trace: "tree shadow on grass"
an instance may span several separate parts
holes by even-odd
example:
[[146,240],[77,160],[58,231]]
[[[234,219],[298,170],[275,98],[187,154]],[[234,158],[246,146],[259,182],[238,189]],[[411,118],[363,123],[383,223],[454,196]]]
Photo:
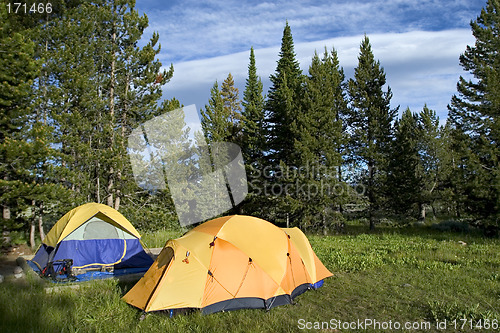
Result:
[[0,332],[56,332],[71,331],[72,324],[74,324],[76,307],[74,300],[74,296],[68,293],[57,293],[47,294],[41,286],[35,286],[29,283],[9,282],[5,282],[0,287]]
[[426,239],[431,239],[441,241],[450,240],[457,241],[479,241],[487,239],[481,230],[476,228],[470,228],[467,230],[462,230],[458,231],[450,229],[451,230],[441,230],[429,225],[407,225],[403,226],[393,225],[379,225],[373,230],[369,230],[368,225],[346,223],[346,225],[342,233],[337,235],[344,235],[355,236],[367,234],[370,235],[395,235],[411,237],[418,237]]

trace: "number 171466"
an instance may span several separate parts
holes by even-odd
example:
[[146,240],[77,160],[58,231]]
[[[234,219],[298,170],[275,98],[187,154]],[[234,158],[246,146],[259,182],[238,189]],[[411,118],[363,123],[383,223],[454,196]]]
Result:
[[30,4],[19,2],[13,3],[7,3],[7,9],[8,13],[21,14],[30,14],[40,13],[38,14],[49,13],[49,15],[52,11],[52,5],[50,2],[44,3],[36,3]]
[[499,330],[499,321],[496,319],[491,320],[489,319],[483,319],[475,320],[462,318],[458,320],[456,319],[451,322],[455,329],[486,330]]

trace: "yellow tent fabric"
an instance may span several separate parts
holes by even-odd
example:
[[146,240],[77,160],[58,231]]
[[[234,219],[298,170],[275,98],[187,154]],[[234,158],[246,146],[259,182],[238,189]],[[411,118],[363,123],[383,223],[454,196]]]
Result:
[[311,280],[316,281],[322,280],[321,276],[332,275],[321,262],[313,250],[307,238],[303,232],[299,228],[293,227],[295,228],[281,228],[288,236],[289,234],[291,240],[297,249],[306,267],[308,272],[311,274]]
[[205,313],[244,308],[271,308],[278,305],[291,303],[292,299],[308,289],[317,282],[332,275],[316,256],[304,234],[298,228],[282,229],[264,220],[255,217],[235,215],[214,219],[198,226],[179,238],[168,241],[156,260],[143,277],[123,298],[128,303],[147,312],[161,310],[185,308],[200,308]]
[[116,210],[106,205],[97,203],[87,203],[71,210],[60,219],[59,219],[46,236],[42,242],[48,246],[54,247],[73,231],[94,216],[99,218],[113,225],[126,231],[140,239],[140,235],[132,225],[123,215]]

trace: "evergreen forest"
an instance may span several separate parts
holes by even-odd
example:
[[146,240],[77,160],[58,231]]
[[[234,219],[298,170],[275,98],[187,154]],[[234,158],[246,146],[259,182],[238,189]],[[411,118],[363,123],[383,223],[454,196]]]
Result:
[[[500,0],[488,0],[486,6],[469,24],[476,43],[465,48],[459,60],[465,74],[457,81],[457,91],[449,100],[447,121],[440,121],[435,111],[423,105],[421,110],[402,110],[391,104],[392,92],[383,65],[377,59],[367,34],[360,41],[358,58],[353,77],[346,77],[335,48],[328,46],[313,54],[307,71],[302,70],[295,52],[291,26],[285,21],[275,71],[270,75],[271,87],[264,92],[262,80],[257,74],[258,60],[250,44],[245,91],[239,92],[230,72],[223,82],[214,81],[209,100],[199,111],[207,145],[230,141],[241,148],[248,181],[248,194],[244,201],[226,213],[257,216],[282,226],[292,226],[326,235],[341,231],[346,223],[357,219],[373,230],[382,223],[402,225],[449,219],[498,235],[500,224],[500,42]],[[149,19],[137,11],[134,0],[53,0],[50,6],[34,13],[16,15],[8,12],[9,1],[2,1],[0,12],[0,204],[2,211],[0,230],[5,234],[20,234],[32,248],[40,241],[55,222],[70,209],[87,202],[104,203],[118,210],[141,230],[180,229],[178,219],[169,189],[149,191],[136,184],[127,149],[127,139],[133,129],[158,116],[181,107],[185,101],[161,97],[174,74],[175,64],[163,64],[157,59],[162,50],[157,32],[146,43],[142,39]]]

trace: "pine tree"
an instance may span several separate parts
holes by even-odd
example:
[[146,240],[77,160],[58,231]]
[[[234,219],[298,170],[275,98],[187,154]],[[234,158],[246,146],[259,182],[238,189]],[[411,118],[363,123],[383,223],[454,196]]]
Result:
[[149,43],[140,48],[136,45],[148,23],[147,16],[140,17],[135,9],[133,1],[103,1],[98,3],[85,3],[65,12],[63,17],[44,27],[50,37],[42,54],[46,73],[47,89],[39,93],[51,102],[48,106],[51,120],[57,124],[55,134],[56,140],[64,157],[62,163],[70,172],[63,177],[77,196],[73,205],[81,201],[105,202],[116,208],[120,208],[120,198],[130,192],[136,192],[126,152],[126,138],[133,128],[157,114],[157,102],[161,95],[161,88],[173,75],[173,68],[167,71],[160,71],[161,64],[155,58],[159,51],[158,35],[154,34]]
[[30,111],[28,106],[31,92],[31,81],[37,76],[38,66],[33,60],[34,44],[25,38],[18,32],[14,31],[7,18],[7,11],[3,3],[0,14],[0,43],[2,51],[0,55],[0,65],[2,69],[0,77],[0,181],[2,192],[0,199],[4,220],[10,220],[12,216],[12,208],[16,200],[16,194],[12,187],[21,185],[16,180],[16,171],[9,158],[25,154],[19,146],[19,142],[22,138],[21,128],[26,121]]
[[234,85],[234,80],[230,72],[224,81],[220,89],[217,80],[213,85],[208,105],[205,105],[205,110],[200,110],[202,118],[202,128],[205,134],[208,143],[217,142],[233,142],[237,141],[237,137],[241,135],[240,131],[241,109],[241,102],[239,101],[238,90]]
[[369,212],[370,230],[375,228],[375,213],[382,207],[384,186],[387,169],[390,143],[392,139],[392,124],[398,109],[390,109],[390,101],[393,95],[389,87],[384,93],[383,87],[386,83],[385,73],[379,61],[375,61],[369,39],[366,35],[360,45],[360,54],[358,58],[358,65],[355,69],[354,79],[349,80],[349,92],[352,111],[349,120],[355,162],[364,170],[362,175],[366,188],[366,194],[369,203],[368,214]]
[[236,142],[241,134],[241,114],[242,110],[241,106],[241,102],[239,98],[239,90],[235,86],[233,77],[230,72],[227,77],[222,84],[221,89],[221,95],[223,103],[224,110],[224,114],[229,115],[229,122],[232,126],[228,129],[229,131],[229,136],[227,140],[231,142]]
[[458,156],[454,168],[457,176],[453,186],[457,195],[457,204],[463,212],[473,215],[484,222],[493,221],[498,225],[500,213],[500,86],[500,56],[498,52],[500,41],[498,31],[500,24],[500,0],[488,0],[477,19],[471,22],[471,28],[476,41],[474,46],[468,46],[464,54],[460,55],[460,63],[464,70],[472,74],[473,79],[467,80],[461,76],[457,85],[458,95],[454,95],[449,106],[449,116],[455,150]]
[[[144,47],[136,46],[148,24],[147,16],[140,16],[134,8],[136,2],[107,0],[89,3],[76,1],[70,3],[54,2],[53,13],[49,15],[32,15],[29,20],[21,20],[13,26],[27,28],[23,33],[34,41],[34,50],[22,68],[27,72],[32,69],[33,59],[37,59],[41,67],[40,73],[30,87],[29,108],[25,108],[16,120],[10,119],[10,124],[24,124],[16,135],[16,152],[8,152],[20,162],[15,166],[18,177],[17,182],[24,188],[10,192],[16,200],[7,204],[6,215],[11,206],[17,206],[17,212],[30,205],[32,214],[31,229],[37,219],[41,236],[43,234],[42,216],[47,213],[46,207],[50,207],[55,215],[83,202],[93,201],[106,202],[118,209],[121,205],[120,199],[126,195],[128,204],[133,203],[139,190],[134,181],[126,150],[127,137],[133,128],[163,111],[156,105],[161,96],[163,86],[172,77],[173,69],[161,70],[161,64],[156,58],[160,50],[156,33]],[[16,69],[19,80],[23,80],[23,69]],[[17,22],[15,16],[9,16],[5,23]],[[19,99],[27,99],[25,95],[18,93]],[[17,45],[18,51],[25,50],[24,46]]]
[[417,208],[422,202],[422,186],[423,182],[422,175],[422,166],[419,153],[419,142],[421,133],[418,126],[419,117],[407,108],[400,119],[395,122],[395,139],[392,144],[391,154],[391,158],[389,163],[388,184],[389,191],[387,192],[392,209],[397,213],[408,216],[414,216]]
[[300,101],[300,95],[303,78],[301,69],[295,55],[293,39],[290,27],[287,22],[284,29],[279,57],[275,73],[270,76],[271,86],[268,93],[268,99],[266,104],[267,116],[267,125],[269,133],[269,138],[270,162],[274,167],[279,166],[280,161],[291,167],[294,163],[293,159],[295,155],[293,150],[294,142],[294,134],[291,129],[292,123],[297,117],[299,113]]
[[248,194],[242,209],[245,214],[259,214],[266,199],[264,195],[261,193],[265,185],[265,181],[263,173],[264,165],[264,153],[266,149],[266,138],[264,112],[265,101],[263,95],[263,86],[261,80],[257,75],[257,69],[255,61],[255,55],[253,46],[250,51],[250,56],[248,68],[248,75],[243,96],[242,106],[243,106],[241,124],[241,136],[238,142],[241,148],[248,179]]
[[442,129],[442,137],[443,153],[442,162],[443,184],[440,190],[443,203],[447,210],[447,215],[453,214],[458,217],[460,217],[466,202],[467,197],[464,195],[466,187],[471,185],[463,182],[464,170],[464,164],[462,155],[468,144],[468,138],[453,126],[451,118],[448,117],[446,124]]
[[56,151],[50,144],[51,129],[37,107],[38,100],[34,98],[34,83],[40,72],[40,61],[35,60],[35,44],[28,37],[28,32],[23,25],[12,26],[10,18],[4,21],[2,17],[2,25],[0,29],[0,42],[2,49],[0,56],[0,62],[4,69],[0,78],[0,105],[2,117],[0,123],[0,186],[2,190],[0,201],[3,207],[3,219],[8,229],[15,227],[14,222],[23,222],[29,226],[29,240],[31,248],[35,246],[35,229],[37,224],[40,237],[44,238],[43,220],[44,210],[44,204],[55,202],[67,195],[57,183],[55,170],[59,169]]
[[294,147],[296,133],[293,130],[293,124],[300,112],[303,83],[303,75],[296,57],[291,29],[287,22],[284,29],[279,57],[275,73],[270,76],[271,86],[267,94],[268,98],[266,102],[266,136],[268,140],[266,159],[266,167],[275,171],[266,173],[267,187],[262,190],[269,195],[269,207],[273,207],[274,212],[269,212],[267,217],[275,220],[284,217],[288,226],[292,214],[298,209],[298,203],[285,189],[290,187],[289,183],[293,181],[288,171],[299,167]]
[[246,83],[245,90],[243,94],[242,128],[243,138],[241,144],[245,161],[249,163],[253,163],[260,160],[264,157],[265,146],[264,107],[263,86],[261,80],[257,75],[257,70],[255,62],[255,56],[253,46],[250,51],[250,59],[248,67],[248,76]]
[[200,110],[202,129],[208,143],[217,142],[226,142],[230,137],[230,133],[229,129],[232,127],[230,121],[230,110],[224,107],[224,102],[217,80],[211,89],[209,104],[205,106],[205,110]]
[[296,134],[295,147],[299,163],[302,168],[295,178],[295,184],[306,191],[296,191],[297,199],[301,202],[302,221],[314,224],[320,223],[326,234],[329,221],[334,217],[333,210],[337,211],[336,219],[340,217],[340,206],[345,194],[339,178],[338,169],[342,162],[341,153],[344,137],[341,115],[348,108],[344,90],[345,86],[343,70],[339,66],[337,54],[334,49],[330,54],[326,49],[321,60],[316,52],[309,68],[309,75],[306,79],[305,84],[303,104],[303,111],[298,116],[297,121],[293,123],[292,128]]
[[[234,81],[232,75],[229,73],[220,90],[217,80],[211,90],[209,104],[205,106],[205,110],[200,110],[202,127],[208,147],[210,158],[205,165],[200,162],[200,169],[214,170],[219,170],[233,160],[235,151],[228,142],[238,142],[241,138],[240,125],[241,127],[241,103],[239,100],[238,89],[234,87]],[[217,191],[212,191],[215,197],[209,198],[200,198],[200,200],[209,200],[203,206],[202,210],[211,207],[231,209],[236,204],[233,199],[230,185],[226,185],[227,188],[219,189],[223,194],[217,196]],[[207,180],[204,184],[209,188],[214,188],[221,184],[222,179],[217,178],[220,174],[213,178],[214,183],[210,184],[211,180]],[[223,184],[229,184],[228,173],[222,172],[224,179]],[[203,144],[199,144],[201,151],[198,155],[201,156],[208,153],[203,151]],[[229,199],[233,205],[227,205]],[[225,199],[226,193],[229,194],[229,198]],[[201,141],[200,137],[195,140]]]
[[436,201],[441,199],[441,193],[438,193],[443,189],[447,173],[446,167],[447,161],[446,136],[446,132],[445,128],[439,125],[439,118],[434,110],[430,110],[426,104],[423,109],[419,114],[418,125],[418,141],[419,155],[422,167],[422,190],[420,206],[420,219],[424,220],[426,216],[425,206],[428,205],[433,209],[434,217],[436,216],[434,204]]
[[[131,130],[141,123],[150,119],[154,116],[163,113],[167,106],[158,107],[157,105],[162,95],[162,87],[173,77],[173,65],[167,70],[161,70],[162,64],[156,59],[161,49],[159,42],[159,36],[156,32],[143,48],[137,47],[137,41],[141,39],[142,35],[148,25],[147,16],[139,17],[137,11],[131,9],[123,19],[129,24],[128,29],[129,36],[119,43],[120,47],[117,58],[116,88],[115,115],[115,126],[119,128],[115,133],[114,155],[116,171],[114,175],[114,185],[111,189],[114,199],[113,207],[118,210],[122,195],[135,192],[136,186],[128,160],[126,142]],[[169,102],[168,108],[178,107],[178,102],[174,100]]]
[[439,125],[439,119],[434,111],[425,106],[419,114],[414,114],[408,109],[404,112],[401,119],[396,121],[395,128],[395,139],[392,143],[391,156],[389,164],[388,185],[388,198],[394,212],[410,217],[418,218],[423,221],[426,217],[426,208],[431,207],[436,216],[435,203],[446,197],[444,190],[449,176],[448,167],[449,161],[447,135],[446,128]]
[[[104,55],[100,71],[106,74],[103,81],[102,92],[108,97],[106,111],[102,116],[104,121],[103,132],[105,136],[103,156],[103,180],[105,184],[104,190],[108,205],[113,206],[118,210],[120,202],[119,197],[121,193],[120,186],[124,181],[118,178],[122,178],[123,168],[128,162],[123,143],[127,134],[127,123],[133,115],[140,114],[142,122],[152,116],[157,108],[156,103],[161,96],[161,87],[169,80],[173,73],[172,65],[169,71],[161,69],[161,63],[154,58],[161,51],[158,44],[159,36],[155,33],[144,47],[138,49],[137,44],[148,25],[148,19],[144,14],[142,18],[134,8],[135,4],[134,0],[124,1],[110,0],[104,2],[103,10],[98,10],[104,17],[102,24],[102,34],[103,40],[98,45]],[[115,130],[119,122],[126,122],[120,126],[120,131]],[[130,103],[129,97],[133,97],[134,103]],[[130,91],[134,91],[133,95],[128,97]]]

